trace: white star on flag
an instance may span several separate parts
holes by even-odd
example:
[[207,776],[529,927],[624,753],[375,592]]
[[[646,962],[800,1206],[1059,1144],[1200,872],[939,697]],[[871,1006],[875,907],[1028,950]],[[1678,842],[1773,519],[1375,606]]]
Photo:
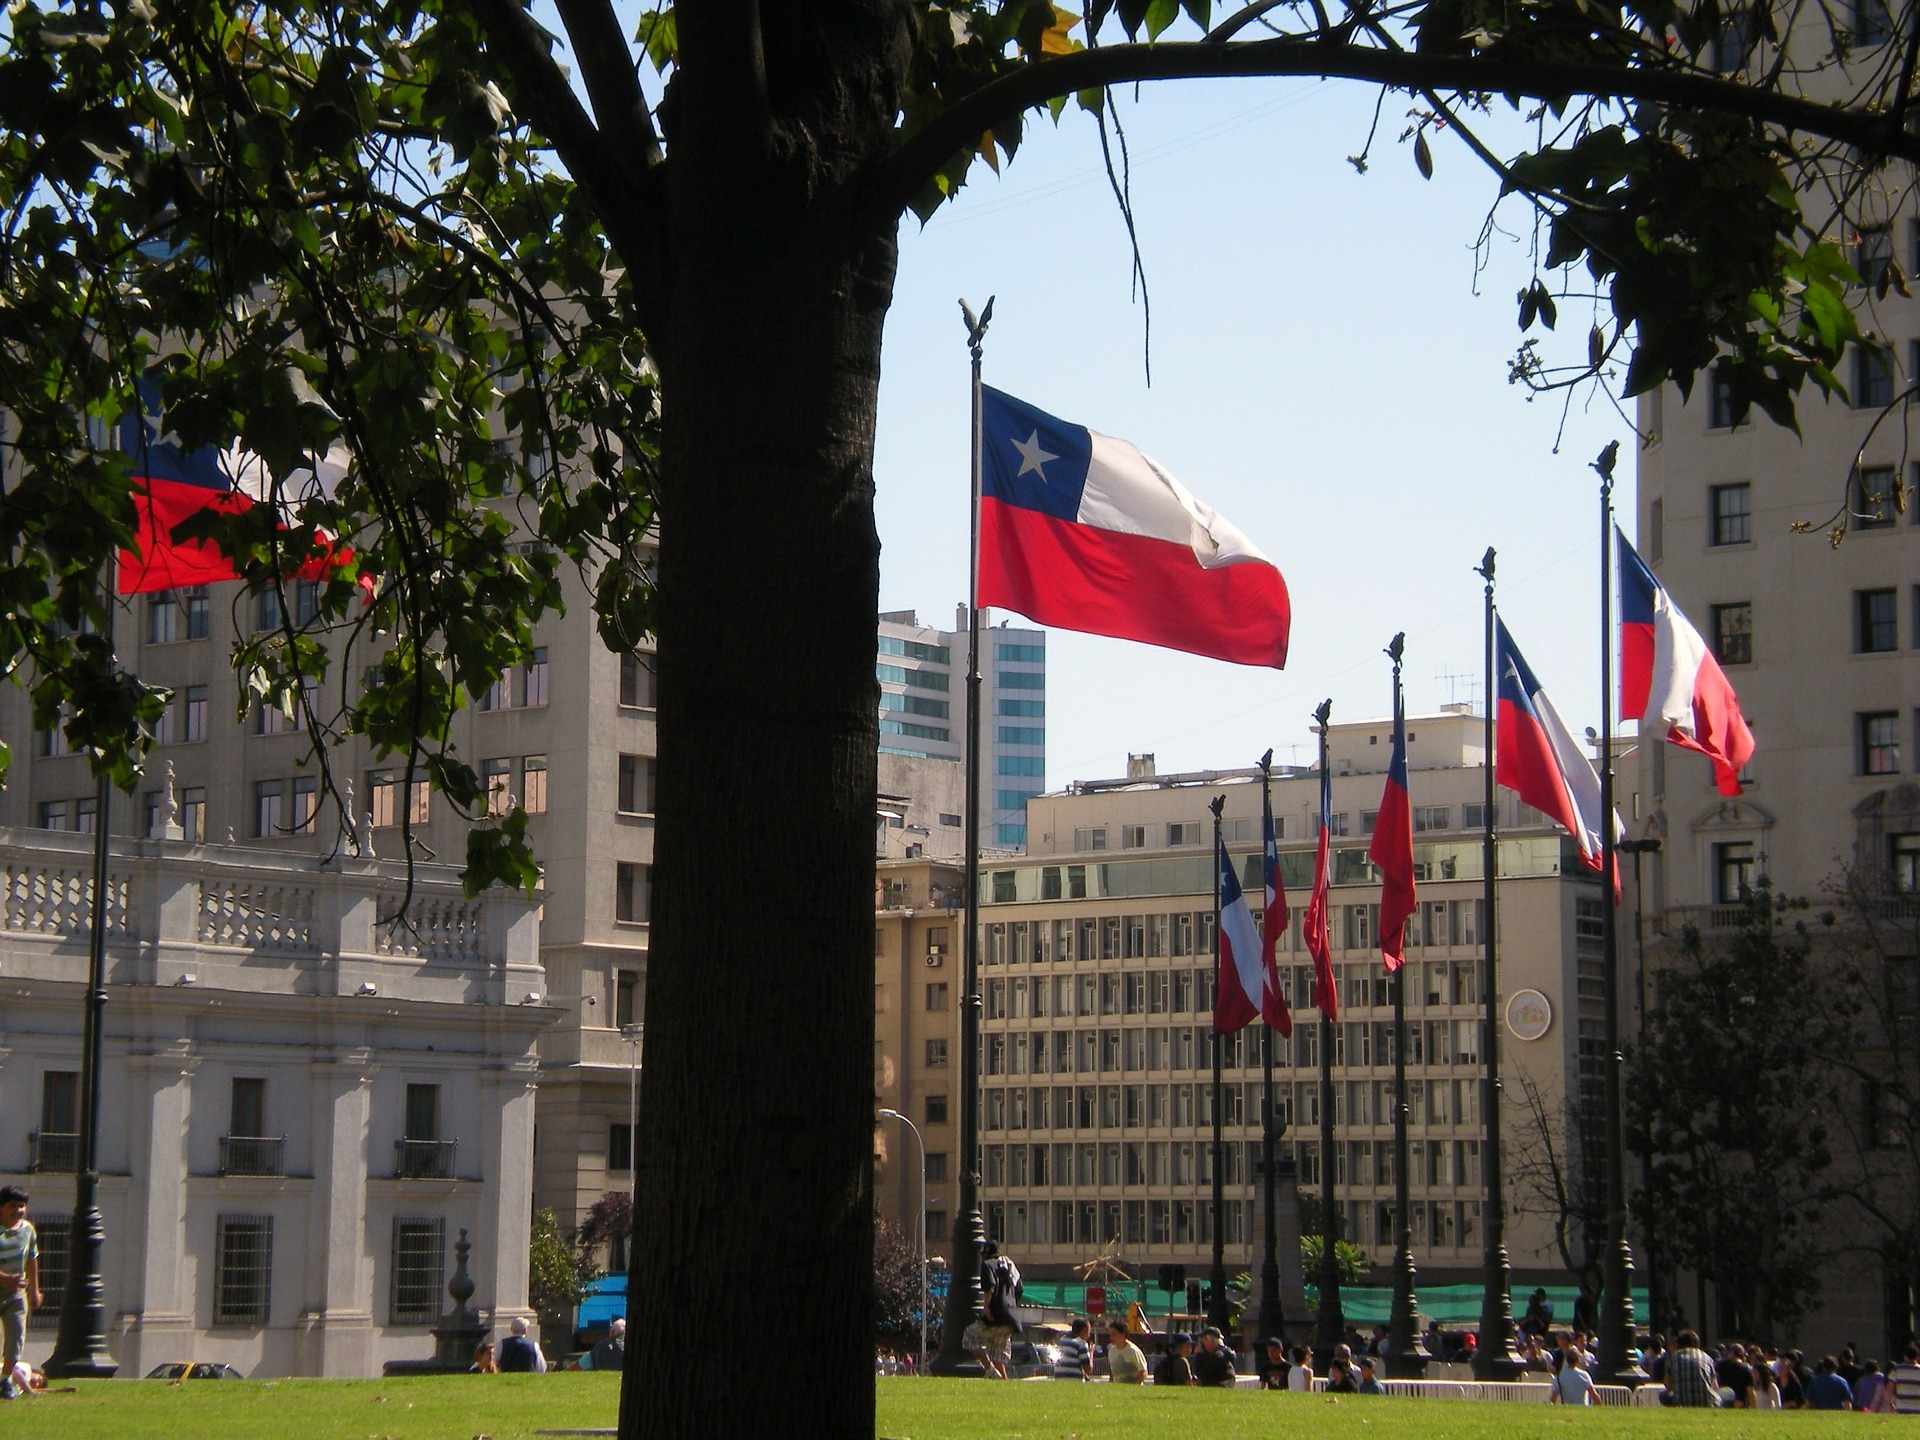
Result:
[[1024,443],[1014,439],[1010,442],[1023,459],[1023,463],[1015,478],[1030,473],[1038,473],[1043,483],[1048,482],[1043,465],[1060,456],[1046,451],[1039,445],[1037,428]]

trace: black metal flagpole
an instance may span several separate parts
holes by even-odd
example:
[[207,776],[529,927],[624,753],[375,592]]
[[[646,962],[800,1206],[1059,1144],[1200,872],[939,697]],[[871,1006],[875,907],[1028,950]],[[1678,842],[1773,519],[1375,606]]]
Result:
[[[1334,1029],[1328,996],[1316,995],[1319,1018],[1321,1216],[1321,1256],[1317,1274],[1318,1304],[1313,1363],[1322,1375],[1327,1373],[1336,1348],[1344,1342],[1345,1324],[1340,1291],[1340,1272],[1337,1253],[1339,1222],[1334,1186],[1335,1176],[1332,1059]],[[1315,711],[1319,738],[1319,770],[1323,798],[1329,781],[1329,720],[1332,702],[1326,699]]]
[[962,996],[959,1019],[959,1183],[940,1350],[930,1366],[936,1375],[980,1375],[981,1366],[962,1346],[963,1331],[974,1321],[980,1301],[979,1272],[985,1233],[980,1204],[978,1055],[983,1004],[979,983],[979,934],[980,696],[981,685],[978,602],[979,517],[983,462],[982,358],[984,336],[992,315],[992,298],[978,316],[962,301],[971,361],[972,463],[964,797],[965,876]]
[[1497,849],[1495,777],[1498,678],[1495,669],[1494,549],[1489,546],[1477,571],[1485,581],[1485,660],[1483,885],[1486,912],[1483,929],[1483,1116],[1484,1124],[1483,1159],[1486,1193],[1483,1211],[1484,1257],[1483,1291],[1478,1344],[1472,1364],[1475,1377],[1481,1380],[1503,1381],[1515,1379],[1525,1368],[1513,1351],[1514,1326],[1511,1310],[1511,1266],[1504,1240],[1505,1213],[1502,1157],[1497,968]]
[[[1421,1378],[1431,1357],[1423,1345],[1417,1297],[1417,1276],[1410,1209],[1409,1134],[1410,1113],[1406,1073],[1405,960],[1391,975],[1394,1022],[1394,1089],[1395,1218],[1398,1243],[1395,1256],[1387,1370],[1392,1378]],[[1396,634],[1387,651],[1393,663],[1393,715],[1396,755],[1404,744],[1405,724],[1402,678],[1404,634]]]
[[1601,832],[1605,1028],[1606,1042],[1606,1169],[1607,1235],[1604,1259],[1599,1366],[1604,1383],[1639,1385],[1648,1379],[1633,1357],[1635,1324],[1631,1287],[1635,1267],[1628,1234],[1622,1102],[1622,1055],[1619,1018],[1618,935],[1618,894],[1613,887],[1618,865],[1612,750],[1612,640],[1613,473],[1618,441],[1609,444],[1593,466],[1600,477],[1601,531],[1601,721],[1600,732]]
[[1224,1036],[1218,1027],[1219,995],[1223,949],[1221,934],[1221,868],[1225,864],[1221,820],[1225,796],[1219,795],[1208,804],[1213,816],[1214,881],[1213,886],[1214,936],[1214,1024],[1212,1036],[1212,1201],[1213,1207],[1212,1248],[1207,1300],[1208,1324],[1225,1332],[1230,1319],[1226,1290],[1224,1202],[1224,1148],[1222,1104],[1221,1100]]
[[[1277,1203],[1276,1199],[1278,1122],[1274,1089],[1274,1031],[1263,1014],[1260,1021],[1263,1083],[1262,1138],[1263,1244],[1256,1336],[1263,1350],[1267,1341],[1284,1337],[1285,1324],[1277,1254]],[[1263,894],[1266,862],[1266,836],[1272,832],[1271,786],[1272,749],[1268,749],[1260,760],[1263,799],[1262,854]],[[1262,973],[1266,974],[1265,934],[1266,918],[1263,910],[1262,931]]]

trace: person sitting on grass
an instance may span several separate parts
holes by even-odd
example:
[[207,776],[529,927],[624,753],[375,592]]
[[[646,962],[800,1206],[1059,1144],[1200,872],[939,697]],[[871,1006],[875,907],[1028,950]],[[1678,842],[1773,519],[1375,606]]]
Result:
[[1355,1393],[1361,1395],[1385,1396],[1387,1392],[1377,1374],[1378,1359],[1371,1355],[1365,1355],[1359,1361],[1360,1374],[1355,1386]]
[[1193,1386],[1198,1384],[1191,1359],[1192,1341],[1190,1336],[1182,1332],[1175,1332],[1168,1337],[1168,1352],[1155,1372],[1154,1381],[1157,1385]]

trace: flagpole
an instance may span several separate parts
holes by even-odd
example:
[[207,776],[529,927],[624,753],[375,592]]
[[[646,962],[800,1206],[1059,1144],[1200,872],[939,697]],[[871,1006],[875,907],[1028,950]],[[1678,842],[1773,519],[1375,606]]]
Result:
[[[1395,1257],[1387,1371],[1391,1378],[1417,1379],[1423,1376],[1430,1357],[1421,1340],[1410,1209],[1409,1134],[1410,1114],[1406,1073],[1406,1031],[1404,985],[1407,966],[1403,961],[1391,974],[1394,1033],[1395,1214],[1398,1243]],[[1397,632],[1386,652],[1393,662],[1393,713],[1395,754],[1400,754],[1405,728],[1402,677],[1404,634]]]
[[1223,944],[1221,929],[1221,874],[1224,864],[1222,817],[1225,795],[1218,795],[1208,804],[1213,816],[1214,880],[1213,886],[1214,942],[1214,1021],[1212,1041],[1212,1194],[1213,1216],[1211,1265],[1209,1275],[1207,1310],[1208,1324],[1225,1332],[1230,1318],[1227,1304],[1224,1242],[1224,1142],[1221,1098],[1224,1036],[1219,1027],[1220,986],[1222,971]]
[[1636,1328],[1631,1291],[1634,1263],[1628,1233],[1624,1176],[1625,1160],[1622,1114],[1622,1055],[1619,1019],[1618,938],[1617,849],[1612,748],[1612,636],[1613,472],[1619,442],[1611,443],[1592,466],[1600,477],[1601,538],[1601,706],[1600,753],[1604,990],[1606,1050],[1606,1166],[1607,1234],[1604,1261],[1599,1357],[1602,1383],[1639,1385],[1648,1378],[1632,1357]]
[[[1335,1167],[1332,1061],[1333,1029],[1330,1006],[1334,996],[1316,995],[1319,1018],[1321,1215],[1322,1252],[1317,1276],[1318,1304],[1313,1363],[1323,1376],[1327,1373],[1337,1347],[1344,1343],[1345,1325],[1340,1293],[1340,1272],[1337,1253],[1339,1225],[1334,1189]],[[1322,823],[1326,822],[1324,798],[1329,780],[1329,723],[1331,699],[1323,701],[1315,711],[1319,740],[1319,767],[1323,798]]]
[[1525,1368],[1513,1352],[1514,1325],[1511,1310],[1511,1266],[1504,1240],[1504,1197],[1502,1159],[1497,962],[1497,834],[1495,820],[1495,717],[1498,689],[1495,661],[1494,549],[1489,546],[1477,571],[1484,579],[1485,676],[1483,833],[1484,951],[1482,986],[1484,1007],[1482,1045],[1485,1070],[1483,1085],[1483,1166],[1487,1193],[1483,1207],[1484,1277],[1478,1344],[1472,1363],[1474,1376],[1483,1381],[1511,1381]]
[[964,897],[965,930],[962,946],[962,990],[959,1019],[959,1182],[940,1349],[930,1368],[939,1375],[981,1375],[983,1367],[963,1349],[962,1336],[978,1311],[980,1258],[985,1235],[980,1203],[978,1050],[983,1006],[979,982],[979,936],[980,694],[981,686],[978,595],[980,501],[983,469],[982,361],[984,336],[994,308],[991,298],[978,316],[961,300],[971,364],[972,456],[969,583],[967,612],[968,662],[965,689],[966,718],[963,834],[965,838]]
[[[1262,1137],[1263,1212],[1263,1252],[1261,1269],[1260,1304],[1256,1333],[1262,1357],[1267,1341],[1284,1337],[1285,1324],[1277,1255],[1277,1205],[1276,1201],[1277,1119],[1274,1090],[1274,1031],[1266,1016],[1263,996],[1261,1023],[1263,1091]],[[1266,864],[1265,838],[1272,826],[1271,793],[1271,748],[1260,759],[1263,792],[1262,871]],[[1263,910],[1262,966],[1263,982],[1269,977],[1265,938],[1266,917]]]

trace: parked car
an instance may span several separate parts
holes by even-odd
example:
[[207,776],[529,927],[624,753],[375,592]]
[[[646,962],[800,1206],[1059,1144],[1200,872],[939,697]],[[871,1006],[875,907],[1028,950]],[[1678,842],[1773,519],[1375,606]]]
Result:
[[171,1362],[159,1365],[149,1372],[145,1378],[175,1381],[196,1380],[242,1380],[246,1377],[233,1366],[220,1362]]
[[1061,1361],[1062,1353],[1056,1345],[1016,1341],[1012,1344],[1008,1375],[1012,1379],[1031,1378],[1037,1376],[1052,1377]]

